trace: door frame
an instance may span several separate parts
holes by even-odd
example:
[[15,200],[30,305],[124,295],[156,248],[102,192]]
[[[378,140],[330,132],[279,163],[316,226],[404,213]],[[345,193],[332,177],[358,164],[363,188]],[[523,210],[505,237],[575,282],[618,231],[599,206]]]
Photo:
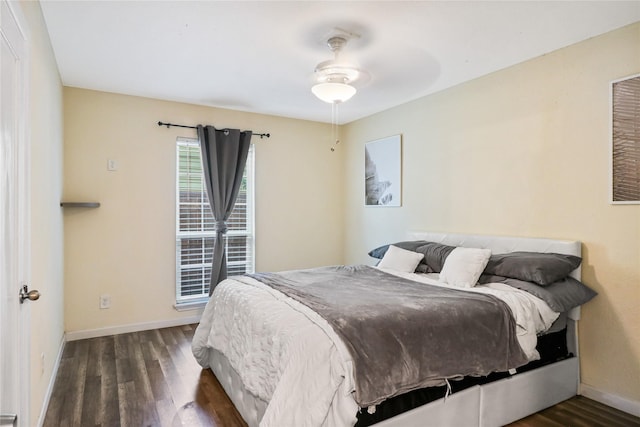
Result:
[[17,166],[14,181],[17,187],[16,209],[17,237],[15,245],[18,254],[17,267],[17,278],[20,283],[8,284],[10,293],[15,293],[15,302],[19,305],[15,328],[17,335],[17,396],[17,425],[26,427],[31,425],[31,379],[30,375],[31,355],[31,334],[30,315],[31,305],[27,302],[23,304],[18,304],[18,296],[19,288],[23,285],[31,285],[31,208],[30,204],[31,190],[31,182],[30,169],[31,164],[30,135],[29,131],[30,127],[29,89],[30,81],[30,44],[26,21],[19,2],[12,2],[5,0],[0,0],[0,20],[11,19],[15,24],[19,34],[13,34],[21,39],[17,74],[18,84],[18,101],[15,105],[16,124],[16,146]]

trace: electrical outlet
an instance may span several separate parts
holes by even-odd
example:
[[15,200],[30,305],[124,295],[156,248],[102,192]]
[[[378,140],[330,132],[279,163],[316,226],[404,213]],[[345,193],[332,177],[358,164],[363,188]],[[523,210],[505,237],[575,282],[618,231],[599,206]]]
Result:
[[110,308],[111,303],[111,299],[109,295],[105,294],[104,294],[100,296],[99,305],[100,305],[100,309],[106,309]]
[[116,171],[118,168],[118,163],[117,161],[112,159],[108,159],[107,164],[107,170],[110,171]]

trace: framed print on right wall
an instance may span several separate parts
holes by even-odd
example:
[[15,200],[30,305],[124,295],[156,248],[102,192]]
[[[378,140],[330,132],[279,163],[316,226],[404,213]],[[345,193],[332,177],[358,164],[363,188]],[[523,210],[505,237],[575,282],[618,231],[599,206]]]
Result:
[[398,134],[366,143],[365,148],[365,206],[376,206],[401,207],[402,176],[401,155],[402,157],[401,144],[401,135]]
[[616,80],[611,83],[611,118],[610,185],[610,200],[612,204],[640,204],[640,74]]

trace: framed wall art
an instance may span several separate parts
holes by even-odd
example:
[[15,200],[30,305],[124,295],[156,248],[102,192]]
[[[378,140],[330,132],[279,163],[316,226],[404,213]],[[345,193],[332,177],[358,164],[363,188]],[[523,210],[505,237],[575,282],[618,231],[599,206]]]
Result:
[[610,154],[611,194],[611,204],[640,204],[640,74],[613,81],[611,85],[611,150]]
[[401,206],[402,175],[401,162],[401,134],[372,141],[365,144],[365,206],[382,206],[397,207]]

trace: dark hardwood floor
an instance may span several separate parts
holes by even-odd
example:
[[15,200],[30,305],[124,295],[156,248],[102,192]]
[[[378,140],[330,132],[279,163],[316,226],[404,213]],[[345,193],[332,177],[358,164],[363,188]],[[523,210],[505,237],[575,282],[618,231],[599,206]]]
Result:
[[566,426],[575,427],[625,427],[640,426],[640,418],[634,416],[602,404],[582,396],[575,396],[575,397],[535,414],[508,425],[508,427],[562,427]]
[[[76,341],[66,343],[43,427],[83,426],[123,427],[160,426],[176,427],[183,426],[242,427],[246,425],[210,370],[203,370],[192,356],[190,346],[196,324]],[[640,419],[580,396],[514,423],[510,427],[541,427],[640,426]]]
[[197,363],[191,353],[190,344],[196,324],[68,342],[65,347],[43,427],[75,426],[130,427],[152,426],[189,427],[207,426],[224,427],[246,426],[210,370],[203,370]]

